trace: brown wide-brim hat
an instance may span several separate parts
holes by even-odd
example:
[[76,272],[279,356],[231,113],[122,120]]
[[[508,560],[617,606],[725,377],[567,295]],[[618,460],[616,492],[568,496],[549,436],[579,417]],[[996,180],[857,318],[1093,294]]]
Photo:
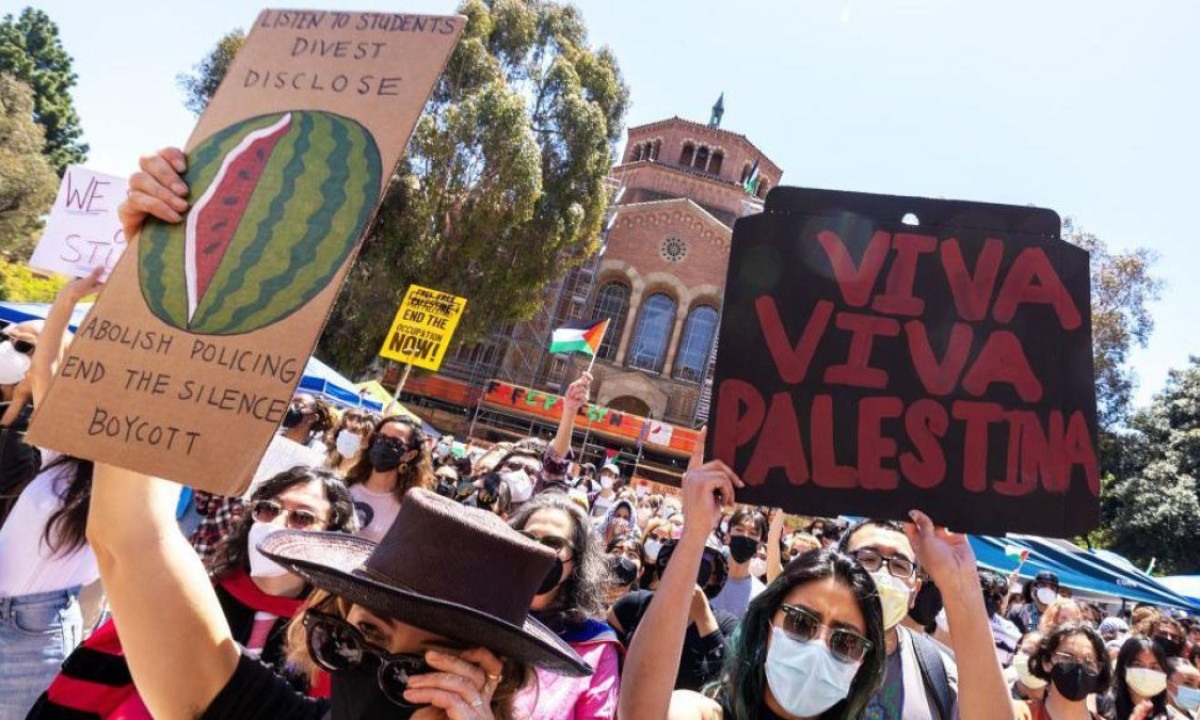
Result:
[[257,549],[315,586],[379,614],[468,645],[485,647],[499,656],[572,677],[590,676],[592,670],[580,656],[553,632],[527,614],[539,586],[555,563],[554,551],[519,534],[492,513],[463,506],[428,490],[410,489],[391,528],[379,543],[341,533],[281,530],[266,537]]

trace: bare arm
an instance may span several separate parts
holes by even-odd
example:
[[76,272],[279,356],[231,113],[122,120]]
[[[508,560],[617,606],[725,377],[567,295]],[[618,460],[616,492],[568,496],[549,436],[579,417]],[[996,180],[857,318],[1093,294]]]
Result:
[[202,562],[180,532],[173,513],[180,487],[172,483],[99,463],[95,468],[87,533],[96,557],[129,667],[140,694],[155,718],[193,719],[204,710],[232,676],[240,655]]
[[773,582],[783,571],[781,544],[782,532],[784,525],[784,514],[782,510],[776,509],[771,512],[767,542],[767,583]]
[[103,286],[99,278],[103,268],[96,268],[87,276],[70,281],[59,292],[46,317],[37,348],[33,355],[29,376],[34,408],[39,407],[65,353],[64,339],[68,330],[70,318],[78,302],[83,298],[99,290]]
[[588,402],[589,389],[592,381],[592,374],[585,370],[576,381],[570,385],[563,400],[563,411],[556,434],[550,446],[560,458],[566,459],[571,449],[571,443],[576,414],[580,408]]
[[684,510],[685,524],[683,534],[672,554],[650,604],[631,641],[625,664],[618,715],[656,720],[667,718],[680,661],[689,616],[677,610],[691,604],[706,539],[720,519],[722,507],[732,506],[734,485],[741,482],[720,460],[702,464],[703,443],[701,439],[683,480]]
[[934,527],[930,519],[922,513],[915,511],[910,513],[915,523],[905,528],[921,563],[942,592],[954,653],[958,661],[959,713],[964,720],[1011,720],[1014,716],[1013,706],[994,648],[994,641],[980,588],[974,554],[965,536]]

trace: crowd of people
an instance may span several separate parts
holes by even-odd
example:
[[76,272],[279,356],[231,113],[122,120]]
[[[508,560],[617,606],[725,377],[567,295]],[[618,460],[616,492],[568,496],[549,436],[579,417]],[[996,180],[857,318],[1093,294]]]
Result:
[[[577,463],[572,446],[575,412],[588,401],[592,378],[586,371],[566,391],[556,436],[477,445],[434,436],[413,416],[336,409],[314,394],[295,395],[278,436],[309,450],[314,461],[271,476],[237,498],[185,491],[170,481],[22,445],[18,432],[43,396],[69,341],[67,322],[78,301],[102,287],[96,274],[67,284],[43,323],[10,327],[0,348],[0,379],[5,401],[0,529],[0,718],[434,718],[466,719],[756,718],[1030,718],[1034,720],[1195,718],[1200,704],[1200,622],[1146,605],[1113,611],[1072,597],[1051,572],[1024,582],[979,568],[966,537],[941,529],[917,509],[904,522],[799,517],[736,503],[741,480],[720,461],[705,461],[700,443],[677,490],[633,480],[614,464]],[[170,149],[144,159],[121,213],[130,238],[148,213],[169,221],[184,207],[183,154]]]

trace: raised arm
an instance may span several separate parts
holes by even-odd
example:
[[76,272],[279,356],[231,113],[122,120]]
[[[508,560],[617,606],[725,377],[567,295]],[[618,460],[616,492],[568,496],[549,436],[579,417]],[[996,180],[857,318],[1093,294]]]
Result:
[[911,511],[913,523],[906,525],[906,532],[916,552],[918,560],[941,590],[954,652],[958,664],[959,716],[965,720],[1012,720],[1014,709],[994,648],[994,641],[979,584],[975,557],[966,536],[935,527],[929,517],[918,511]]
[[703,463],[703,432],[682,482],[685,523],[682,536],[672,555],[651,602],[630,644],[623,675],[618,716],[659,720],[667,717],[690,614],[678,610],[691,605],[706,539],[720,520],[722,508],[733,506],[734,486],[741,487],[741,482],[725,464],[719,461]]
[[46,317],[37,348],[33,356],[29,374],[32,396],[35,409],[40,405],[65,353],[65,339],[71,316],[78,302],[88,295],[97,292],[104,284],[99,280],[104,268],[94,268],[89,275],[69,281],[59,292]]
[[591,373],[585,370],[580,375],[568,388],[567,392],[563,399],[563,411],[556,434],[550,446],[560,459],[567,459],[571,449],[571,443],[576,414],[581,406],[587,405],[592,379]]
[[785,515],[781,509],[776,508],[771,511],[767,541],[767,583],[773,582],[783,571],[781,542]]

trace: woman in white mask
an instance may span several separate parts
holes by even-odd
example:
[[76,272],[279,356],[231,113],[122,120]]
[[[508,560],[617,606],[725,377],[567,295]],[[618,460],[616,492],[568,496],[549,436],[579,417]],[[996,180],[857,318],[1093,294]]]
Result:
[[[296,691],[327,695],[327,683],[312,683],[313,678],[290,667],[286,653],[287,625],[302,606],[309,589],[304,580],[263,555],[256,547],[266,536],[281,529],[316,530],[351,533],[357,529],[355,511],[345,483],[327,471],[297,467],[266,480],[254,492],[235,528],[217,548],[212,575],[216,593],[234,640],[244,648],[244,653],[257,657],[291,682]],[[33,720],[56,717],[66,709],[93,713],[101,718],[140,717],[135,710],[144,706],[133,683],[113,684],[114,670],[128,670],[114,624],[109,619],[71,657],[29,716]]]
[[[727,656],[722,679],[712,696],[671,690],[687,620],[679,610],[692,592],[705,541],[734,500],[734,488],[743,484],[722,461],[702,462],[703,434],[682,483],[685,523],[682,537],[626,656],[619,717],[740,720],[763,717],[848,719],[858,718],[883,678],[885,655],[883,610],[871,577],[858,561],[838,551],[811,552],[793,561],[775,581],[751,602]],[[980,661],[965,663],[960,672],[961,705],[978,718],[1011,717],[1012,708],[992,646],[993,641],[978,584],[975,560],[966,538],[935,527],[926,515],[915,511],[905,531],[921,563],[933,580],[956,599],[946,605],[951,630]]]
[[1167,703],[1167,658],[1163,651],[1149,638],[1134,635],[1124,642],[1118,654],[1113,675],[1112,687],[1105,701],[1096,705],[1104,717],[1114,720],[1164,720],[1168,718]]
[[1167,690],[1169,705],[1169,713],[1171,720],[1193,720],[1200,709],[1200,671],[1184,658],[1168,658],[1167,664],[1168,678]]
[[1008,676],[1011,682],[1011,693],[1014,700],[1021,701],[1035,700],[1040,701],[1044,699],[1048,682],[1044,679],[1033,674],[1029,664],[1030,658],[1036,651],[1043,636],[1037,630],[1023,635],[1018,642],[1017,648],[1008,671]]
[[381,418],[377,415],[363,410],[351,409],[344,413],[330,434],[329,444],[326,463],[326,467],[337,472],[341,476],[346,476],[358,461],[365,450],[370,447],[374,434],[374,428]]

